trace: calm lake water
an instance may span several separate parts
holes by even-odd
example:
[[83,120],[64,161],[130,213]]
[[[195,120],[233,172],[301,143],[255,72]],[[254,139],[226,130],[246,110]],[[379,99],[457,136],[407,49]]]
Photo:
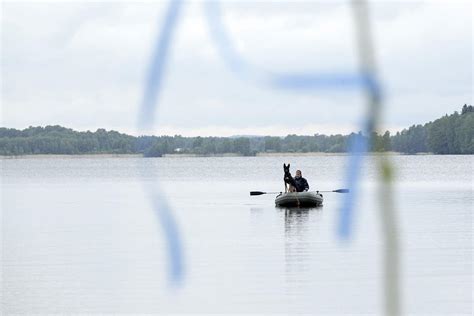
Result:
[[[274,207],[274,196],[266,195],[249,197],[250,190],[282,191],[283,162],[291,162],[292,172],[301,168],[312,189],[331,190],[344,187],[345,156],[315,156],[306,157],[158,158],[46,158],[1,160],[2,200],[2,252],[1,309],[2,313],[244,313],[383,314],[383,243],[377,199],[377,173],[374,157],[368,157],[363,171],[363,190],[356,207],[355,228],[350,241],[341,241],[335,231],[343,194],[327,193],[322,208],[286,211]],[[402,309],[405,314],[472,314],[473,310],[473,156],[394,156],[392,160],[396,168],[396,200],[400,247]],[[185,278],[180,286],[170,286],[168,276],[168,256],[163,232],[145,189],[159,180],[172,208],[183,241]]]

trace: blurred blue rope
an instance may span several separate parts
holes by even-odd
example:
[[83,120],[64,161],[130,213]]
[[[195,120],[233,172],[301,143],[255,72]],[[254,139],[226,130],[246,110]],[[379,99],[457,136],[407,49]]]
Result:
[[[158,106],[159,93],[163,82],[168,55],[172,41],[173,32],[176,27],[182,5],[182,0],[171,0],[168,5],[163,23],[160,28],[154,51],[151,58],[140,110],[138,125],[139,129],[148,128],[152,127],[154,124],[155,111]],[[161,193],[161,189],[158,184],[145,186],[150,196],[154,210],[164,233],[167,244],[169,263],[169,273],[170,281],[175,285],[179,284],[183,279],[184,275],[183,249],[177,224],[167,203],[165,196]]]
[[144,128],[150,128],[153,124],[155,115],[155,111],[158,106],[157,102],[165,73],[168,55],[172,40],[173,32],[176,27],[179,17],[180,10],[182,5],[183,0],[170,0],[165,16],[164,21],[158,36],[148,69],[148,74],[146,82],[141,106],[141,110],[139,120],[139,127]]
[[[205,1],[205,8],[209,29],[212,37],[222,58],[232,72],[244,80],[248,80],[277,89],[301,90],[332,89],[340,90],[357,89],[364,89],[371,95],[379,98],[381,94],[378,82],[370,69],[362,69],[358,73],[344,72],[324,72],[318,71],[303,73],[273,73],[259,69],[248,62],[234,49],[233,43],[221,19],[221,11],[218,1]],[[338,231],[340,237],[346,239],[350,236],[353,223],[353,208],[358,192],[360,173],[360,168],[362,164],[364,155],[368,149],[369,138],[374,127],[374,120],[370,111],[368,117],[361,127],[361,131],[367,137],[353,137],[349,145],[351,156],[347,173],[347,186],[351,192],[345,196],[339,218]]]
[[362,164],[364,155],[367,151],[368,147],[368,141],[366,137],[357,135],[357,136],[351,138],[349,146],[351,154],[351,156],[347,170],[346,187],[350,189],[349,193],[345,195],[339,218],[338,229],[339,236],[344,239],[348,239],[351,235],[353,223],[353,211],[355,202],[359,192],[359,185],[360,171]]
[[277,89],[307,90],[324,89],[345,89],[366,87],[367,89],[371,89],[376,86],[370,73],[326,72],[319,71],[298,73],[279,73],[271,72],[260,69],[246,61],[244,57],[240,55],[234,47],[233,42],[227,31],[221,18],[221,13],[220,6],[218,1],[206,1],[204,5],[209,31],[216,45],[218,52],[231,71],[243,80],[248,80]]
[[184,278],[184,270],[183,249],[179,231],[176,221],[172,215],[171,210],[167,202],[165,197],[161,192],[161,188],[156,187],[156,189],[151,197],[154,209],[158,218],[167,240],[167,246],[170,263],[169,266],[169,274],[171,282],[175,285],[179,285]]
[[[341,238],[346,239],[350,237],[354,219],[353,210],[359,190],[360,171],[364,155],[367,151],[371,136],[377,124],[381,106],[381,92],[379,83],[376,79],[373,58],[373,51],[369,34],[367,7],[365,1],[353,0],[358,35],[359,53],[361,57],[361,70],[357,73],[335,72],[326,73],[320,72],[296,73],[273,73],[261,70],[247,62],[235,49],[221,20],[220,8],[217,1],[205,1],[206,14],[210,33],[214,40],[221,56],[231,71],[244,80],[248,80],[277,89],[308,90],[323,89],[341,89],[346,90],[355,88],[364,89],[369,98],[369,107],[366,118],[361,130],[366,137],[352,137],[350,145],[351,154],[347,171],[347,186],[352,192],[345,197],[342,207],[338,227],[338,233]],[[153,120],[165,69],[166,62],[173,31],[177,23],[182,0],[171,0],[169,4],[164,22],[152,57],[144,93],[139,122],[139,127],[149,127],[153,125]],[[183,261],[182,248],[176,223],[164,198],[155,187],[156,194],[152,197],[154,206],[167,238],[171,270],[170,275],[175,282],[183,279]],[[386,274],[387,278],[387,314],[398,314],[398,290],[396,278],[389,275],[396,275],[398,268],[387,260]],[[388,255],[394,248],[393,261],[397,261],[396,250],[395,228],[393,221],[393,205],[387,207],[391,213],[384,217],[385,227],[392,228],[392,235],[387,234],[386,239],[391,246],[385,251]],[[383,199],[390,202],[391,196],[390,185],[386,184]],[[390,170],[389,163],[386,159],[383,163],[386,170]],[[386,175],[387,183],[391,178]]]

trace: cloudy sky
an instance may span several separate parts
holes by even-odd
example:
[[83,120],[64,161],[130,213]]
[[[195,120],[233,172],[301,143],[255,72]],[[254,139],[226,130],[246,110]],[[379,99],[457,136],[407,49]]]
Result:
[[[165,12],[166,2],[149,1],[145,2],[33,2],[3,1],[1,20],[1,72],[2,88],[1,126],[23,128],[30,126],[57,124],[80,130],[104,128],[135,134],[146,74],[152,50]],[[348,90],[282,91],[234,75],[222,59],[210,34],[202,2],[186,2],[181,13],[172,45],[160,98],[155,127],[148,132],[158,134],[207,135],[272,135],[328,133],[346,133],[357,129],[365,106],[363,93],[355,89]],[[393,131],[418,123],[423,123],[459,109],[465,103],[472,103],[473,43],[473,9],[471,1],[372,1],[370,7],[378,67],[385,91],[384,127]],[[251,64],[268,71],[297,72],[356,72],[358,68],[353,15],[348,1],[255,2],[251,1],[234,1],[222,3],[223,20],[239,53]]]

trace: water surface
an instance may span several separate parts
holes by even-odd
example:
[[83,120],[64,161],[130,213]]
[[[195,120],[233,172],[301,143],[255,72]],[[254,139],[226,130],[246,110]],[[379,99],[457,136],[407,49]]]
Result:
[[[288,210],[275,208],[272,195],[249,197],[250,190],[279,191],[283,189],[282,163],[291,161],[292,171],[301,168],[312,189],[329,190],[342,188],[347,156],[280,157],[172,158],[46,158],[2,160],[2,313],[175,313],[235,313],[258,312],[270,313],[379,314],[383,312],[383,243],[377,199],[377,171],[374,167],[374,157],[368,158],[362,172],[364,178],[362,195],[357,202],[354,233],[348,243],[338,239],[336,227],[342,194],[326,193],[323,208]],[[401,277],[403,312],[416,314],[472,314],[473,156],[393,156],[396,171],[396,201],[400,243]],[[184,246],[185,276],[181,286],[169,287],[168,260],[164,236],[144,187],[157,183],[158,179],[176,218]]]

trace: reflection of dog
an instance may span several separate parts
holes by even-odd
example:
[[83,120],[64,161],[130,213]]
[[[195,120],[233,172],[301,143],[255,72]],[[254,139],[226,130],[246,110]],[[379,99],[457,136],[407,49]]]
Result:
[[283,165],[284,173],[284,177],[285,193],[290,192],[296,192],[295,182],[290,172],[290,164],[286,165],[286,164]]

